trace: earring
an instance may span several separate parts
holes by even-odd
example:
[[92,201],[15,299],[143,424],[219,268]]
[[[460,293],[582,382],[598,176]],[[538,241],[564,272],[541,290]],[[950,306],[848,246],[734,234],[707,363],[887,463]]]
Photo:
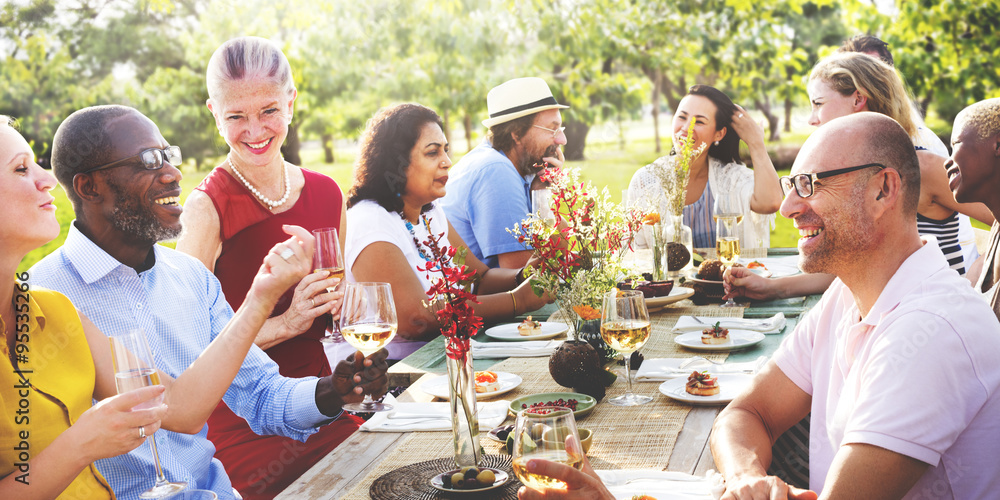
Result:
[[715,141],[714,144],[716,146],[720,145],[719,144],[719,141]]

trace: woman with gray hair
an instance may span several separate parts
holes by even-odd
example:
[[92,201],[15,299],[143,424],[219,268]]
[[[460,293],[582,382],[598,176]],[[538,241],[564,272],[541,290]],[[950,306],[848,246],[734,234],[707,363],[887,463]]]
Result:
[[[227,41],[215,51],[207,67],[208,106],[218,129],[230,149],[225,161],[214,169],[186,200],[182,219],[184,229],[176,248],[199,259],[219,278],[226,298],[235,310],[241,305],[252,282],[254,269],[268,249],[283,236],[282,226],[292,224],[311,230],[326,227],[337,227],[343,247],[346,211],[341,188],[329,177],[285,162],[279,150],[288,133],[297,95],[289,63],[279,48],[271,41],[256,37],[241,37]],[[260,436],[226,406],[220,404],[210,419],[208,436],[217,448],[215,456],[224,464],[234,486],[246,498],[272,498],[361,426],[359,418],[344,414],[309,438],[305,445],[281,436]],[[340,281],[323,271],[308,275],[283,295],[255,341],[279,366],[282,375],[289,377],[326,376],[332,372],[321,342],[330,314],[339,312],[341,292],[326,292]],[[286,450],[296,450],[297,458],[274,469],[266,466]]]

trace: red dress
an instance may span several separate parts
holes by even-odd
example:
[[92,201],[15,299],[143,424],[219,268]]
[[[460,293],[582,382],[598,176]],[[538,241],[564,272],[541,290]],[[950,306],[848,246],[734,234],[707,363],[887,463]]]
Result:
[[[324,175],[304,169],[305,184],[295,205],[283,213],[273,214],[263,207],[241,182],[221,168],[215,168],[197,188],[209,196],[219,216],[222,251],[215,264],[215,271],[227,300],[234,310],[240,307],[265,256],[275,244],[289,238],[282,230],[283,224],[295,224],[311,231],[323,227],[339,227],[343,194],[335,181]],[[221,402],[208,420],[208,437],[216,447],[215,457],[223,463],[234,486],[245,499],[273,498],[360,427],[361,420],[345,413],[337,420],[322,427],[304,443],[281,436],[260,436],[254,433],[245,421]],[[265,351],[278,365],[280,374],[287,377],[326,376],[332,372],[320,340],[325,331],[326,319],[320,316],[308,330]],[[290,305],[293,294],[293,286],[278,300],[271,317],[282,314]]]

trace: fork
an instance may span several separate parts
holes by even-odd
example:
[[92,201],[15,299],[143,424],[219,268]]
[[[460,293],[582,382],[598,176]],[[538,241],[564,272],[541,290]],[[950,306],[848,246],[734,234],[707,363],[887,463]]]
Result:
[[725,362],[717,361],[713,360],[699,356],[694,356],[689,359],[681,363],[678,367],[678,369],[683,369],[698,361],[706,361],[713,364],[718,365],[723,365]]

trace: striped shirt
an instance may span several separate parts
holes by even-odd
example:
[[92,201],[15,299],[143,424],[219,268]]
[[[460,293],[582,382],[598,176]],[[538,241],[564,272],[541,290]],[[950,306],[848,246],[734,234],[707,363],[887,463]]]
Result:
[[943,220],[930,219],[918,213],[917,218],[918,234],[933,236],[937,239],[938,244],[950,267],[955,270],[961,275],[965,275],[963,251],[959,241],[959,221],[958,212],[953,212],[949,217]]
[[[155,265],[140,274],[108,254],[77,229],[73,223],[63,246],[28,270],[32,284],[61,292],[104,333],[120,332],[138,328],[145,331],[158,368],[177,378],[202,352],[229,322],[233,314],[216,277],[195,258],[160,245],[154,245]],[[330,419],[318,411],[315,402],[316,377],[290,379],[279,376],[277,365],[256,346],[252,346],[232,384],[222,398],[233,411],[245,419],[256,433],[282,435],[303,441],[315,431],[315,426]],[[207,425],[196,434],[192,435],[161,430],[154,434],[162,467],[168,481],[186,481],[189,488],[213,490],[222,499],[237,498],[220,460],[212,459],[216,448],[207,438]],[[96,466],[108,481],[118,499],[135,499],[152,485],[155,475],[150,446],[143,445],[128,453],[95,461]]]
[[706,182],[706,187],[699,199],[683,208],[683,223],[692,229],[693,248],[715,248],[716,244],[715,239],[715,233],[716,229],[713,216],[714,196],[713,196],[710,182]]

